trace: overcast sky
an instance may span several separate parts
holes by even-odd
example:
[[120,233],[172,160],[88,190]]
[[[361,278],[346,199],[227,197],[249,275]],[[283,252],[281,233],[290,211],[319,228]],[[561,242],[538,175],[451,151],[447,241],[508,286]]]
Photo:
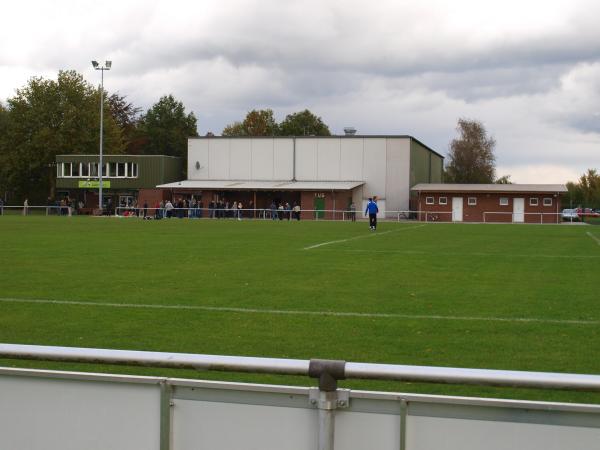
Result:
[[510,174],[515,183],[560,183],[575,179],[588,168],[600,168],[600,3],[596,0],[535,1],[529,0],[373,0],[292,0],[102,1],[51,1],[6,0],[2,2],[2,24],[0,28],[0,101],[4,101],[33,76],[55,78],[59,69],[75,69],[96,85],[100,75],[91,68],[90,59],[113,60],[113,69],[105,77],[105,89],[127,96],[132,103],[146,109],[163,95],[172,93],[197,115],[200,135],[210,131],[218,135],[227,124],[243,118],[249,109],[272,108],[279,121],[287,114],[307,108],[323,118],[334,134],[342,134],[344,126],[354,126],[360,134],[411,134],[445,156],[459,116],[481,120],[497,142],[498,176]]

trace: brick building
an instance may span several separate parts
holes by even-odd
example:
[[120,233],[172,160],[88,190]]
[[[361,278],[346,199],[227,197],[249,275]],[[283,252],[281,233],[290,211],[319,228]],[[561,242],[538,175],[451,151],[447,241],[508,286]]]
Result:
[[567,192],[566,186],[550,184],[428,184],[422,183],[414,186],[411,190],[416,196],[416,204],[419,220],[426,221],[459,222],[502,222],[525,223],[561,223],[561,195]]

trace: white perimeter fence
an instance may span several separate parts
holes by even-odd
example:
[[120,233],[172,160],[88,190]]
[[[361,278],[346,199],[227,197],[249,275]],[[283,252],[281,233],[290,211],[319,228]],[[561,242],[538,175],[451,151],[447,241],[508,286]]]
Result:
[[371,379],[567,390],[600,391],[600,376],[586,375],[373,364],[323,360],[298,360],[18,345],[0,344],[0,358],[129,365],[308,376],[319,380],[319,388],[296,387],[89,373],[0,368],[0,449],[15,450],[220,450],[244,449],[277,450],[434,450],[583,450],[600,448],[600,405],[558,403],[358,391],[337,388],[338,379]]
[[[133,217],[149,219],[177,218],[200,219],[240,219],[283,220],[327,220],[344,221],[365,220],[364,211],[302,209],[298,211],[290,210],[255,209],[179,208],[147,208],[117,207],[109,214],[119,217]],[[499,223],[503,222],[543,224],[567,222],[578,222],[583,219],[571,217],[563,218],[561,213],[519,213],[500,211],[487,211],[482,214],[482,223]],[[468,220],[454,220],[452,211],[429,211],[407,210],[403,211],[385,210],[378,214],[378,220],[395,221],[455,222],[453,223],[467,222]],[[67,206],[1,206],[0,211],[0,216],[4,214],[9,215],[38,216],[42,215],[51,216],[70,216],[78,214],[77,210]],[[86,214],[94,210],[86,209]],[[105,209],[104,214],[108,215],[109,211]]]

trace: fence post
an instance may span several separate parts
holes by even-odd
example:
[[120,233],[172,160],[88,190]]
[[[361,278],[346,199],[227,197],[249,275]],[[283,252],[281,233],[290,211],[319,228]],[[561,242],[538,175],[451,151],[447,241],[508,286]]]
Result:
[[349,390],[337,389],[337,380],[345,379],[345,361],[331,360],[311,359],[308,372],[309,376],[319,380],[319,388],[311,388],[309,395],[309,402],[318,408],[318,450],[334,450],[335,420],[335,410],[339,408],[347,408],[349,405]]

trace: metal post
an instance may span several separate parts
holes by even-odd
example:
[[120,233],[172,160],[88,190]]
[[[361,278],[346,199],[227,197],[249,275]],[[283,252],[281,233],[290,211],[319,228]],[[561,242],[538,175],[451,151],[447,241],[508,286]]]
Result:
[[408,404],[406,399],[401,399],[400,402],[400,441],[399,450],[406,450],[406,420],[407,416]]
[[334,410],[340,407],[348,407],[349,401],[349,391],[345,390],[337,389],[337,381],[341,379],[345,379],[345,361],[311,359],[309,366],[308,373],[310,377],[319,379],[319,389],[311,388],[309,395],[310,403],[318,407],[318,450],[334,450],[335,421]]
[[99,167],[98,169],[99,173],[99,203],[100,215],[104,214],[103,213],[103,162],[103,78],[104,68],[101,68],[101,78],[100,101],[100,129],[99,152]]
[[92,64],[95,70],[100,70],[101,72],[100,106],[100,128],[99,151],[99,165],[98,169],[99,189],[99,206],[100,214],[104,213],[103,212],[103,143],[103,76],[105,70],[110,70],[112,66],[112,61],[106,61],[102,67],[97,61],[92,61]]
[[168,383],[166,378],[160,382],[160,450],[171,450],[171,424],[172,416],[171,411],[173,406],[172,395],[172,387]]

